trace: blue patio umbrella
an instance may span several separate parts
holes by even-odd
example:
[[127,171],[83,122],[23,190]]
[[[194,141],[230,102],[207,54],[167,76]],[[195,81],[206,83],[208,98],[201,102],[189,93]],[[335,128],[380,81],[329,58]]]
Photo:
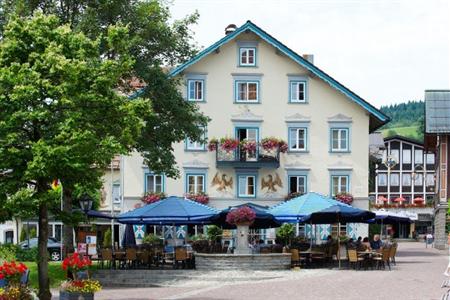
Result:
[[226,222],[226,217],[229,212],[233,210],[241,207],[246,206],[250,208],[255,211],[256,216],[255,220],[249,228],[255,229],[268,228],[272,228],[281,226],[280,222],[276,220],[274,216],[268,212],[269,207],[251,203],[245,203],[243,204],[229,207],[223,210],[215,217],[213,219],[212,223],[216,225],[220,226],[225,229],[234,229],[237,227],[234,225],[232,225]]
[[311,214],[303,219],[304,223],[321,224],[347,223],[365,223],[376,216],[375,213],[369,211],[356,208],[349,205],[342,204],[338,205],[334,205],[319,211]]
[[162,225],[176,225],[199,224],[207,224],[211,223],[211,218],[217,215],[218,211],[210,207],[197,202],[174,196],[171,196],[167,198],[159,201],[116,216],[119,223],[126,224],[139,224]]
[[304,218],[315,212],[317,212],[335,205],[340,205],[347,206],[343,203],[326,196],[313,192],[308,193],[277,205],[270,208],[268,212],[272,214],[278,221],[286,223],[302,223]]

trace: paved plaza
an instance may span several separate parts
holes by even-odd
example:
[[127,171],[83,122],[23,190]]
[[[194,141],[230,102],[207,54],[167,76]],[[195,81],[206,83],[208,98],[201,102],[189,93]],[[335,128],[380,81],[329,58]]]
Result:
[[440,251],[430,248],[426,249],[424,243],[400,242],[397,260],[397,266],[393,266],[392,271],[384,270],[379,271],[373,270],[363,271],[319,269],[278,272],[226,272],[204,273],[194,277],[168,282],[162,287],[117,289],[108,288],[96,294],[95,299],[184,299],[199,300],[252,299],[265,300],[274,299],[278,300],[293,299],[344,299],[348,300],[357,299],[439,299],[444,291],[440,286],[444,278],[443,273],[448,263],[447,252]]

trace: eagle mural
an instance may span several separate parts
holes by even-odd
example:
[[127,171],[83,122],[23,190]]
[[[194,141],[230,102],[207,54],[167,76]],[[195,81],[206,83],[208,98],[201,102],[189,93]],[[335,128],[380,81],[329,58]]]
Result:
[[231,190],[232,190],[233,184],[233,179],[231,176],[228,180],[228,175],[225,174],[219,175],[219,172],[217,172],[212,180],[211,185],[212,186],[217,188],[215,189],[219,192],[227,192]]
[[275,174],[275,179],[272,174],[270,174],[266,176],[261,178],[261,188],[263,191],[266,187],[267,189],[267,191],[265,192],[270,193],[277,192],[277,190],[276,186],[280,187],[281,188],[284,186],[280,177],[276,172]]

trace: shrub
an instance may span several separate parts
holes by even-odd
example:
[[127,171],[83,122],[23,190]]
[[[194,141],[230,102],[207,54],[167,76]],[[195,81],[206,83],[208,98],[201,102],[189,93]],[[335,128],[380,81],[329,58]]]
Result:
[[294,225],[285,223],[287,224],[283,224],[278,230],[276,234],[277,239],[279,239],[285,245],[289,244],[291,239],[293,238],[295,234],[294,229]]
[[102,246],[105,248],[107,248],[111,247],[112,241],[112,233],[110,228],[105,231],[103,238]]
[[202,253],[208,253],[210,248],[209,245],[209,241],[205,240],[197,240],[192,243],[192,247],[195,252]]
[[12,261],[16,259],[16,253],[18,248],[19,247],[13,244],[3,244],[5,245],[0,245],[0,264],[4,262],[5,261]]
[[207,230],[207,236],[210,241],[220,241],[222,236],[223,231],[222,230],[221,228],[215,225],[208,225]]
[[163,241],[162,240],[159,236],[152,234],[149,234],[145,235],[142,241],[143,244],[160,245],[162,245]]
[[18,248],[16,254],[16,260],[21,261],[32,262],[36,262],[38,257],[38,249],[37,247],[33,247],[28,249],[23,249],[19,247]]
[[247,206],[244,206],[234,209],[227,213],[226,218],[226,222],[232,225],[238,225],[244,223],[251,223],[255,220],[256,216],[256,214],[254,210]]

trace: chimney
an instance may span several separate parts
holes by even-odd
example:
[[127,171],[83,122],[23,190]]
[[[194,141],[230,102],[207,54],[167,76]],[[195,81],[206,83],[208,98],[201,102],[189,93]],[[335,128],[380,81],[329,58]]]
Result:
[[305,59],[312,64],[314,63],[314,55],[312,54],[304,54],[302,55],[304,59]]
[[238,27],[234,24],[229,24],[225,29],[225,34],[227,35],[234,32],[237,28]]

